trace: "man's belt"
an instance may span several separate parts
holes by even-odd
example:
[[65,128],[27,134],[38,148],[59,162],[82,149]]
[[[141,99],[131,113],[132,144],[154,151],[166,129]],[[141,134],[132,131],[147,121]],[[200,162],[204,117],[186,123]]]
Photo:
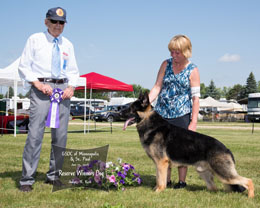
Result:
[[68,81],[68,79],[66,78],[60,79],[46,78],[39,78],[37,79],[41,82],[47,82],[51,83],[60,84],[67,83]]

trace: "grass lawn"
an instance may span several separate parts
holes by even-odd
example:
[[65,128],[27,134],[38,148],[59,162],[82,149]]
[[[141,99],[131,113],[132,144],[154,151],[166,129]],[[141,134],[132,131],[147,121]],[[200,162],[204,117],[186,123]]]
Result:
[[[36,182],[33,186],[33,191],[29,193],[23,193],[18,190],[19,186],[19,180],[21,176],[22,154],[26,138],[26,134],[18,134],[16,138],[11,135],[4,135],[0,137],[0,208],[12,207],[30,207],[51,208],[84,207],[88,208],[101,207],[119,207],[142,208],[175,207],[179,208],[184,207],[217,207],[221,208],[226,207],[248,207],[260,207],[260,135],[259,124],[254,127],[258,127],[252,134],[250,129],[242,128],[246,126],[251,128],[251,124],[237,123],[215,123],[218,126],[237,126],[239,129],[210,128],[214,123],[201,123],[198,132],[212,136],[218,139],[231,149],[236,159],[236,168],[240,175],[253,179],[255,186],[255,199],[247,199],[247,191],[244,193],[226,193],[223,186],[216,178],[216,183],[219,190],[216,192],[207,191],[205,184],[199,177],[193,167],[189,167],[187,178],[188,187],[183,190],[168,189],[158,194],[152,190],[155,185],[155,167],[152,161],[146,154],[140,144],[138,135],[134,127],[130,127],[126,131],[122,131],[122,123],[113,126],[113,133],[110,132],[110,127],[97,123],[96,131],[92,130],[87,135],[82,133],[82,125],[76,125],[80,120],[71,122],[69,129],[67,148],[74,149],[87,149],[104,146],[109,144],[108,161],[116,162],[118,158],[122,158],[124,162],[132,164],[140,175],[143,181],[140,187],[128,187],[123,191],[119,191],[113,190],[108,192],[100,190],[79,188],[62,190],[52,193],[52,186],[44,183],[45,178],[45,174],[48,170],[50,150],[50,133],[46,132],[43,142],[40,160],[37,171]],[[176,183],[177,177],[177,170],[175,167],[172,172],[172,178]],[[95,128],[93,123],[91,129]]]

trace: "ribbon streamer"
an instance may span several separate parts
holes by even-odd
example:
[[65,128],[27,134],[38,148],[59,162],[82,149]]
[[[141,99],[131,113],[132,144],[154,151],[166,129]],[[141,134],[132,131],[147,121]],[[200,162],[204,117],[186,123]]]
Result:
[[47,127],[54,128],[58,128],[60,127],[59,116],[59,104],[62,100],[62,96],[63,92],[61,89],[57,88],[56,87],[53,91],[52,95],[50,97],[51,103],[47,119],[46,124]]

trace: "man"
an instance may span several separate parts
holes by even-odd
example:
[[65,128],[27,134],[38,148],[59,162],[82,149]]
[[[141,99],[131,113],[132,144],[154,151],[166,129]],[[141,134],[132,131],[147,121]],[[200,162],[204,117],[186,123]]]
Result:
[[[48,27],[46,32],[37,33],[30,36],[27,42],[20,60],[19,71],[20,76],[24,83],[25,88],[30,88],[30,116],[29,129],[23,155],[22,177],[20,181],[20,190],[24,192],[28,192],[32,190],[32,186],[35,181],[36,170],[39,162],[41,148],[46,122],[49,118],[48,114],[52,106],[50,97],[56,92],[56,88],[62,89],[63,93],[59,91],[61,98],[58,104],[59,114],[57,118],[53,115],[56,120],[59,119],[59,125],[55,126],[51,126],[52,145],[66,147],[67,136],[67,132],[70,110],[70,99],[73,95],[75,86],[79,76],[79,73],[74,54],[74,49],[72,43],[61,35],[63,31],[66,22],[66,11],[60,7],[49,9],[46,15],[45,24]],[[55,174],[55,164],[53,150],[51,150],[49,171],[47,173],[46,183],[59,185],[60,182]]]

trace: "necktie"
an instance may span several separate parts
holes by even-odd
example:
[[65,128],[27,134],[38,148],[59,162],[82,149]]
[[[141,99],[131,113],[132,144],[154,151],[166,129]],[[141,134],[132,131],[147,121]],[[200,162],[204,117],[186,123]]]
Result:
[[56,38],[55,37],[53,41],[54,43],[52,51],[52,64],[51,68],[52,72],[52,76],[57,77],[59,77],[61,68],[60,67],[60,50],[58,44],[58,39]]

